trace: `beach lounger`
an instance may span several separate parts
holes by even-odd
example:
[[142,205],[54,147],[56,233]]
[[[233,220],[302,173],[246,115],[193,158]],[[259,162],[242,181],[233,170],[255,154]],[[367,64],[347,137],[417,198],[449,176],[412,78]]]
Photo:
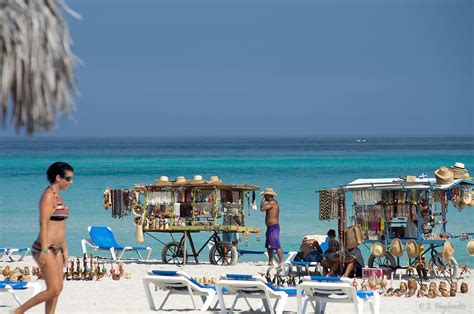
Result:
[[363,306],[364,302],[368,302],[370,305],[372,313],[378,314],[380,311],[380,295],[374,291],[358,291],[353,287],[351,282],[348,278],[330,277],[318,277],[313,276],[309,277],[304,277],[303,282],[297,285],[297,313],[300,314],[305,313],[308,303],[311,303],[316,313],[324,313],[327,303],[353,303],[355,308],[355,312],[359,314],[363,313]]
[[[322,268],[319,262],[295,261],[294,260],[298,252],[289,252],[291,253],[285,261],[286,275],[291,274],[296,274],[299,278],[302,274],[308,276],[311,274],[309,272],[311,267],[315,267],[315,272],[322,274]],[[317,240],[322,250],[323,256],[328,247],[329,242],[329,238],[325,235],[308,235],[304,238],[312,238]]]
[[[1,261],[5,261],[8,259],[13,262],[17,262],[22,261],[25,256],[30,252],[30,248],[17,248],[5,247],[1,247],[0,250],[0,259]],[[15,255],[18,255],[18,258],[14,258]]]
[[[200,310],[203,311],[207,311],[209,307],[216,303],[216,294],[215,287],[204,286],[185,273],[180,271],[158,270],[149,271],[149,276],[143,277],[143,283],[149,306],[151,310],[162,310],[169,297],[174,294],[190,296],[194,309],[198,310],[194,297],[194,296],[198,296],[202,299],[203,304]],[[163,290],[168,291],[160,307],[157,309],[153,298],[154,288],[155,286]],[[153,291],[151,287],[151,286],[153,286]]]
[[19,305],[21,305],[22,304],[18,296],[18,292],[27,289],[32,289],[33,291],[32,297],[33,296],[37,294],[41,291],[41,286],[39,283],[35,282],[20,282],[4,281],[0,281],[0,292],[6,292],[11,294]]
[[[138,246],[122,246],[118,244],[112,231],[110,227],[100,226],[89,226],[88,229],[90,235],[90,239],[82,239],[81,243],[83,254],[87,254],[87,246],[92,247],[96,251],[103,250],[110,251],[113,260],[120,260],[123,256],[126,251],[135,251],[138,255],[140,260],[146,260],[148,260],[150,256],[152,251],[152,247]],[[145,259],[141,255],[140,251],[147,250],[147,252]]]
[[[241,298],[243,298],[249,307],[251,311],[259,310],[263,309],[272,313],[281,313],[283,312],[288,296],[296,296],[296,289],[292,288],[281,288],[275,287],[267,282],[263,277],[251,275],[229,274],[222,276],[216,284],[216,289],[221,310],[223,314],[227,312],[227,308],[224,299],[224,293],[227,295],[236,295],[230,309],[230,314],[234,311],[237,301]],[[260,302],[256,309],[252,308],[248,300],[249,299],[258,299]],[[276,300],[272,304],[272,300]]]

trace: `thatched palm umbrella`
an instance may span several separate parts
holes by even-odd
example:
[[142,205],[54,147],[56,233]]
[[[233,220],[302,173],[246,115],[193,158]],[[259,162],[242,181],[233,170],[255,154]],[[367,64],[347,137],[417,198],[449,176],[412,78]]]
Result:
[[70,114],[73,109],[73,97],[75,93],[74,78],[74,69],[77,62],[70,49],[71,40],[67,26],[62,18],[59,6],[76,18],[80,17],[65,5],[61,0],[0,0],[0,117],[5,128],[10,105],[12,107],[11,112],[12,123],[17,132],[24,128],[29,135],[39,131],[50,131],[54,126],[57,114]]

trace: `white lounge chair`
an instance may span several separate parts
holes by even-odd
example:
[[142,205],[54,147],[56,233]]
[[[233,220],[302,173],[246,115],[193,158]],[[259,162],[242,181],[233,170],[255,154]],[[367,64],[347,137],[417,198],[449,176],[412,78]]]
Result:
[[[216,285],[216,289],[221,310],[223,314],[227,312],[227,308],[224,299],[224,293],[227,295],[236,295],[230,310],[230,314],[234,311],[237,301],[241,298],[243,298],[249,307],[251,311],[260,310],[264,309],[269,312],[278,314],[283,312],[288,296],[292,296],[296,295],[296,289],[292,288],[281,288],[275,287],[270,284],[261,276],[233,274],[222,275]],[[249,299],[256,299],[260,300],[259,304],[256,309],[252,308],[248,300]]]
[[[82,239],[81,243],[83,254],[87,254],[87,246],[91,247],[96,251],[103,250],[110,251],[113,260],[120,260],[123,256],[126,251],[135,251],[138,255],[140,260],[148,260],[150,256],[152,251],[152,247],[138,246],[122,246],[118,244],[112,231],[110,227],[100,226],[89,226],[88,229],[91,238],[87,239]],[[147,254],[144,259],[139,251],[146,250]]]
[[4,281],[0,281],[0,292],[6,292],[11,294],[19,305],[22,305],[21,301],[17,295],[19,291],[22,291],[26,289],[32,289],[33,291],[32,297],[33,296],[37,294],[41,291],[41,285],[37,282],[20,282]]
[[[4,247],[0,247],[0,259],[1,261],[5,261],[8,259],[13,262],[17,262],[22,261],[25,256],[30,252],[30,248],[18,248]],[[18,255],[18,257],[14,259],[14,255]]]
[[[204,286],[185,273],[180,271],[158,270],[149,271],[149,275],[143,278],[143,283],[148,302],[151,310],[162,310],[169,297],[174,294],[185,295],[189,295],[192,301],[194,310],[198,310],[194,297],[194,296],[198,296],[202,299],[203,304],[200,310],[203,311],[207,311],[216,301],[216,294],[215,287]],[[151,286],[155,287],[155,286],[163,290],[168,291],[160,307],[157,309],[153,298],[154,288],[152,292]]]
[[[309,276],[310,274],[310,267],[314,267],[316,274],[318,271],[321,275],[323,272],[320,262],[295,261],[294,260],[298,252],[290,252],[289,256],[285,261],[285,268],[286,272],[285,275],[291,274],[299,277],[303,274]],[[318,241],[322,250],[322,255],[328,248],[329,238],[325,235],[308,235],[304,238],[310,239],[314,239]]]
[[297,313],[300,314],[305,313],[308,303],[311,303],[316,313],[324,313],[327,303],[353,303],[355,308],[355,312],[359,314],[363,313],[363,303],[367,301],[370,305],[372,313],[378,314],[380,311],[380,295],[374,291],[357,291],[352,285],[350,279],[346,278],[332,277],[323,277],[309,276],[303,278],[303,282],[297,285]]

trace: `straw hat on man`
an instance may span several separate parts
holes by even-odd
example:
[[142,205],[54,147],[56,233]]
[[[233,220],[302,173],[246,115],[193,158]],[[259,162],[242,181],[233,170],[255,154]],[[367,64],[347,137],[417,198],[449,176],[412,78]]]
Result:
[[452,171],[446,167],[444,166],[442,166],[434,172],[436,179],[437,184],[441,185],[448,184],[454,181],[454,175]]
[[385,256],[386,252],[385,250],[385,246],[382,243],[378,242],[374,242],[371,248],[371,255],[375,256],[376,257],[380,257]]
[[398,238],[396,238],[392,240],[390,246],[390,253],[395,256],[397,257],[401,257],[403,254],[403,248],[401,240]]
[[266,188],[265,190],[260,193],[260,195],[268,195],[277,196],[277,195],[272,188]]
[[417,258],[419,255],[419,250],[417,242],[414,240],[408,240],[406,243],[406,248],[407,256],[410,258]]

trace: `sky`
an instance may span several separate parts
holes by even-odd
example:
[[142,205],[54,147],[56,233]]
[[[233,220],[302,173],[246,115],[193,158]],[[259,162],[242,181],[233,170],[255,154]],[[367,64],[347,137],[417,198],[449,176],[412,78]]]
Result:
[[[67,19],[74,42],[73,51],[83,62],[76,71],[76,81],[80,94],[76,100],[76,111],[72,119],[62,118],[50,136],[348,136],[360,135],[375,136],[474,135],[473,22],[473,2],[457,0],[433,1],[426,0],[344,1],[287,1],[171,0],[167,1],[137,0],[66,0],[69,6],[83,16],[82,20]],[[10,127],[0,131],[0,136],[16,134]]]

